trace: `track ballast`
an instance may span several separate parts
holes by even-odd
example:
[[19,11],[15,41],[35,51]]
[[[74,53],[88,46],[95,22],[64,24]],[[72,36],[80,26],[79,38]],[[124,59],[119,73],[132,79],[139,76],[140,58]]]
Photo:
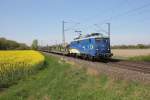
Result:
[[[111,67],[116,67],[126,69],[140,72],[148,74],[150,74],[150,62],[141,62],[131,61],[116,59],[103,59],[99,60],[91,61],[89,59],[87,60],[93,63],[102,63],[110,66]],[[84,59],[78,58],[76,57],[68,56],[64,54],[55,52],[51,52],[43,51],[41,52],[45,52],[59,55],[67,57],[70,57],[75,59],[86,60]]]

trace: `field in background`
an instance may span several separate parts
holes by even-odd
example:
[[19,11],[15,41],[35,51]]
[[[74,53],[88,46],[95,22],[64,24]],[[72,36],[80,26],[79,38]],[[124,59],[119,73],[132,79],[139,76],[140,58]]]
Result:
[[119,57],[129,57],[142,56],[146,56],[150,55],[150,49],[112,49],[112,54],[113,52],[114,56]]
[[42,65],[44,61],[44,56],[39,53],[40,52],[29,50],[25,50],[19,51],[20,50],[16,51],[0,51],[0,87],[2,87],[3,88],[8,86],[14,82],[14,81],[26,76],[34,72],[35,72],[35,70],[39,67],[37,66],[42,67],[39,65]]

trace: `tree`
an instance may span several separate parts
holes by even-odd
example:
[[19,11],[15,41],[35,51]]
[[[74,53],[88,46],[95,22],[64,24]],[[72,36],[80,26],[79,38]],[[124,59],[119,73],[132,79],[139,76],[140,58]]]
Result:
[[37,50],[38,48],[38,40],[36,39],[34,40],[33,41],[33,42],[31,46],[31,47],[33,50]]
[[29,47],[25,44],[24,43],[20,43],[20,46],[17,48],[15,49],[20,50],[29,50],[31,48]]
[[8,40],[4,38],[0,38],[0,50],[14,50],[18,49],[16,50],[20,49],[18,50],[30,49],[26,44],[15,42],[17,41],[12,40]]
[[147,47],[142,44],[137,44],[137,47],[141,49],[146,48],[144,47]]

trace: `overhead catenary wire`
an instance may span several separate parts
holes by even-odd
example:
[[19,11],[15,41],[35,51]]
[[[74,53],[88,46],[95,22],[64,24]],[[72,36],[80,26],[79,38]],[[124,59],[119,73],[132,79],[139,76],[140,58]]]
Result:
[[[123,6],[120,4],[125,4],[127,3],[123,3],[127,0],[121,0],[121,2],[117,3],[115,7],[111,7],[106,11],[105,9],[105,12],[112,12],[121,7]],[[88,25],[85,25],[82,23],[79,24],[83,26],[87,28],[85,29],[88,29],[92,27]],[[86,22],[90,21],[95,18],[92,18],[94,17],[90,18],[87,18],[83,19],[87,21]],[[98,28],[99,27],[100,30],[106,33],[106,31],[104,29],[100,28],[100,26],[96,27]],[[95,17],[100,15],[97,15],[99,14],[95,15]],[[93,25],[92,26],[93,28]],[[95,25],[94,24],[94,26],[95,26]],[[81,29],[80,28],[80,30],[81,30]],[[83,30],[83,29],[82,28],[82,30]]]
[[[72,30],[76,30],[78,29],[76,29],[74,28],[78,25],[82,25],[81,26],[78,30],[83,30],[85,29],[81,28],[83,29],[80,28],[83,27],[85,28],[86,26],[86,30],[87,29],[91,28],[91,26],[83,24],[83,23],[76,22],[71,20],[68,20],[67,23],[77,23],[75,25],[70,27],[64,30],[67,31]],[[121,2],[117,4],[115,8],[114,7],[109,9],[108,11],[110,12],[115,10],[117,7],[117,10],[119,6],[120,8],[120,4],[122,6],[121,4],[125,4],[124,1],[126,0],[121,0]],[[88,20],[89,22],[91,18],[85,19],[87,23]],[[101,28],[102,31],[106,33],[106,31],[105,30]],[[113,10],[110,10],[111,9]],[[97,16],[97,15],[96,14],[96,16]],[[93,20],[93,17],[92,18]],[[99,25],[99,27],[100,27],[100,26]]]
[[[107,33],[107,31],[104,30],[104,29],[100,26],[107,23],[107,22],[110,22],[111,20],[114,20],[115,18],[118,18],[123,16],[125,16],[129,14],[137,11],[147,7],[150,6],[150,3],[147,3],[143,5],[129,10],[119,14],[116,14],[117,15],[111,16],[106,19],[102,21],[101,21],[101,23],[97,24],[100,30],[104,32]],[[85,27],[86,26],[87,27],[87,25],[85,25],[83,23],[80,23],[66,29],[67,32],[68,30],[75,30],[75,28],[77,25],[81,25]],[[126,1],[126,0],[123,0],[123,1]],[[80,27],[80,30],[81,30],[81,27]],[[89,28],[86,28],[86,29],[89,29]],[[72,21],[71,21],[72,24]],[[94,24],[94,25],[96,25]],[[114,10],[114,9],[113,9]],[[90,27],[91,28],[91,27]]]
[[70,27],[65,29],[65,31],[73,30],[76,26],[80,24],[81,23],[75,23],[74,25]]
[[145,4],[139,7],[132,9],[129,10],[123,13],[118,14],[114,16],[112,16],[102,21],[101,21],[100,25],[101,25],[113,19],[113,21],[116,17],[117,18],[128,15],[129,14],[137,11],[145,8],[150,6],[150,3],[146,3],[148,4]]
[[[104,10],[106,14],[107,11],[108,12],[112,12],[119,8],[123,6],[123,4],[126,4],[125,2],[127,1],[125,0],[120,0],[122,1],[118,3],[114,6],[116,7],[109,7],[109,9]],[[87,21],[91,21],[91,20],[95,19],[95,17],[101,16],[100,14],[99,16],[99,11],[98,13],[97,11],[98,15],[97,13],[94,17],[85,18],[84,20],[87,22]],[[105,15],[104,12],[100,12],[104,14],[103,15]],[[107,8],[108,8],[108,7],[107,6]]]
[[[127,4],[125,2],[129,0],[120,0],[122,1],[117,4],[116,5],[115,7],[111,7],[108,9],[109,10],[104,12],[112,12],[121,7],[125,4]],[[100,29],[99,30],[103,31],[103,32],[107,33],[106,29],[105,31],[101,26],[98,26],[98,23],[96,27]],[[90,27],[89,25],[85,25],[82,23],[79,24],[83,26],[87,28],[86,29],[92,28]],[[92,20],[93,18],[94,20],[93,16],[92,19],[91,18],[85,19],[86,21],[87,22]],[[95,24],[94,24],[92,25],[93,28],[93,26],[94,25],[95,26]],[[100,15],[97,15],[94,17],[98,16]],[[106,23],[109,21],[105,22]],[[104,23],[103,22],[103,24],[104,24]],[[80,30],[81,30],[81,29],[80,28]]]
[[94,24],[94,26],[95,26],[102,31],[106,33],[109,33],[107,31],[102,28],[102,27],[97,24]]
[[139,7],[137,7],[133,9],[131,9],[123,13],[115,15],[116,16],[112,16],[104,20],[99,24],[93,24],[99,27],[98,28],[102,31],[106,33],[106,31],[101,27],[102,25],[108,23],[106,22],[111,22],[109,21],[116,19],[114,18],[119,18],[119,17],[128,15],[129,14],[137,11],[147,7],[150,6],[150,3],[146,3],[148,4],[145,4]]

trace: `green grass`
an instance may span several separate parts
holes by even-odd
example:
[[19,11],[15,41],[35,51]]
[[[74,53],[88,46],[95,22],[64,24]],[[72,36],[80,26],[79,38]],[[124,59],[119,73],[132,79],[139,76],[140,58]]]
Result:
[[86,69],[84,69],[65,63],[58,58],[46,56],[46,63],[45,68],[35,75],[30,76],[24,80],[20,80],[17,84],[1,92],[0,93],[0,100],[150,100],[150,86],[148,85],[143,85],[136,82],[129,82],[121,80],[118,80],[112,79],[105,75],[94,76],[87,74],[87,73]]
[[130,60],[133,61],[150,61],[150,55],[146,55],[148,56],[139,56],[127,58]]

